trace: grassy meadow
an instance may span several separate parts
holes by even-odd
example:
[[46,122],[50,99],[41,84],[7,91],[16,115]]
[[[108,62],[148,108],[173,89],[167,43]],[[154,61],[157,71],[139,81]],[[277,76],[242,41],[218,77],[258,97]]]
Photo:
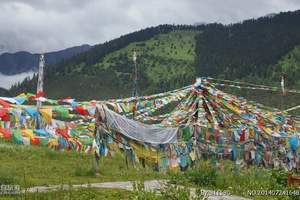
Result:
[[[299,198],[299,196],[249,196],[249,191],[254,190],[287,190],[296,191],[296,189],[287,186],[287,171],[259,168],[254,166],[243,169],[234,166],[232,162],[228,161],[221,161],[217,166],[208,160],[202,160],[191,168],[184,172],[177,171],[157,172],[150,167],[142,168],[138,163],[135,168],[131,165],[127,168],[124,158],[120,152],[112,157],[106,157],[101,160],[100,168],[97,173],[93,166],[93,155],[88,155],[84,153],[70,152],[59,152],[44,148],[29,146],[21,146],[1,141],[0,146],[0,183],[6,185],[20,185],[21,189],[36,186],[63,185],[85,184],[99,182],[122,181],[130,181],[139,182],[144,180],[163,179],[169,180],[169,184],[167,188],[160,191],[160,195],[154,192],[145,191],[141,186],[133,191],[129,191],[118,189],[101,189],[85,188],[77,189],[72,187],[66,190],[61,190],[43,193],[36,193],[6,196],[0,196],[0,199],[89,199],[170,199],[190,199],[187,188],[193,187],[199,189],[220,190],[227,191],[232,194],[257,199],[282,199],[291,200]],[[185,188],[173,187],[179,185]]]

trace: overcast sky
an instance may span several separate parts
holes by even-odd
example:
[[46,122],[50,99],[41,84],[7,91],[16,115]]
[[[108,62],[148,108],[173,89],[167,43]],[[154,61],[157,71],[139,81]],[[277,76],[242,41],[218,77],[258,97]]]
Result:
[[46,52],[83,44],[94,44],[101,43],[127,33],[147,27],[166,23],[171,24],[193,24],[199,22],[212,22],[231,23],[250,18],[254,18],[271,13],[276,13],[282,11],[295,10],[300,9],[300,0],[0,0],[0,53],[5,51],[12,52],[23,50],[29,51],[34,53],[43,51]]

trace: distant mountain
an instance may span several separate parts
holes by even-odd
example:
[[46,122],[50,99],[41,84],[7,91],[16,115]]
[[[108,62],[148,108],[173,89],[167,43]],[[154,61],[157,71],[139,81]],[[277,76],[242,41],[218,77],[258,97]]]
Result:
[[[30,71],[36,71],[38,66],[39,60],[39,54],[32,54],[28,52],[24,51],[19,51],[21,52],[11,53],[4,53],[0,55],[0,73],[7,75],[12,75]],[[50,52],[45,54],[46,65],[50,65],[55,64],[65,59],[67,59],[75,55],[86,51],[90,49],[92,47],[88,45],[81,45],[83,46],[78,46],[70,48],[65,49],[60,51]]]

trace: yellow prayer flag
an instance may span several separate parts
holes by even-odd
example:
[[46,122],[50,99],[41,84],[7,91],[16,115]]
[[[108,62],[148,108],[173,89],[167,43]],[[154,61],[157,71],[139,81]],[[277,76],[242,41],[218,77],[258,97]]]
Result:
[[35,138],[33,131],[34,130],[28,129],[23,129],[22,131],[22,135],[23,135],[30,138],[31,139]]
[[39,111],[41,114],[44,120],[47,124],[50,124],[52,120],[52,108],[40,108]]

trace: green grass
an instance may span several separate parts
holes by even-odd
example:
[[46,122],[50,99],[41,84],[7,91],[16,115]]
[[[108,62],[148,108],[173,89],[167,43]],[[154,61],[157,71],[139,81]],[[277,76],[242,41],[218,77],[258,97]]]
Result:
[[76,189],[60,190],[51,192],[35,193],[29,193],[20,195],[2,196],[0,199],[3,200],[57,200],[92,200],[90,199],[97,200],[101,200],[105,199],[107,200],[124,199],[128,199],[132,197],[132,192],[126,190],[116,189],[96,189],[89,188],[85,189]]
[[[4,143],[0,141],[0,183],[7,185],[19,185],[23,188],[39,185],[60,185],[65,184],[69,185],[98,182],[117,181],[140,181],[154,179],[168,179],[171,183],[188,187],[204,188],[214,190],[224,190],[228,191],[232,194],[248,197],[247,190],[295,190],[287,186],[287,174],[286,172],[252,166],[246,169],[241,169],[235,168],[232,162],[228,161],[223,162],[223,168],[214,166],[210,162],[201,160],[200,164],[198,164],[184,172],[168,172],[166,175],[161,172],[156,172],[150,168],[145,169],[137,165],[134,169],[130,164],[128,170],[121,152],[111,157],[106,157],[101,161],[100,168],[97,175],[93,167],[93,156],[82,153],[72,152],[59,152],[44,148],[29,146],[22,146],[9,143]],[[40,199],[41,196],[46,199],[56,199],[55,195],[59,197],[58,199],[69,199],[70,195],[74,195],[74,199],[81,199],[95,196],[107,199],[127,199],[133,195],[146,195],[154,196],[147,192],[143,194],[139,190],[131,192],[120,190],[116,190],[94,189],[90,188],[84,189],[76,189],[72,188],[66,191],[49,192],[41,194],[37,193],[29,195],[28,199]],[[289,200],[294,199],[289,197],[262,197],[254,197],[254,199],[285,199]],[[23,195],[5,198],[9,199],[16,197],[25,199]]]
[[128,169],[127,169],[124,158],[121,154],[117,154],[112,157],[106,157],[101,160],[98,174],[95,173],[93,162],[93,156],[82,153],[72,152],[61,152],[53,151],[49,149],[29,146],[23,146],[12,145],[8,146],[0,146],[0,182],[7,184],[17,184],[26,187],[37,185],[66,184],[76,184],[92,182],[118,181],[133,180],[139,180],[142,176],[146,179],[159,179],[165,176],[160,173],[156,172],[151,169],[146,169],[142,168],[138,165],[134,169],[130,164]]
[[170,173],[170,182],[174,184],[178,184],[183,185],[190,187],[198,187],[207,189],[212,190],[216,190],[227,191],[231,194],[242,196],[249,198],[253,198],[258,200],[263,199],[277,200],[281,199],[290,200],[296,199],[299,197],[291,196],[249,196],[248,191],[259,190],[265,191],[276,190],[286,191],[289,190],[293,191],[298,189],[291,187],[287,186],[287,182],[288,172],[280,170],[276,170],[252,166],[248,168],[244,169],[239,169],[234,166],[232,162],[229,161],[223,162],[223,167],[217,167],[213,165],[208,161],[202,160],[200,164],[196,165],[194,169],[190,169],[183,173]]
[[106,56],[101,63],[98,63],[97,66],[101,66],[104,68],[109,68],[121,56],[125,56],[127,59],[132,60],[132,54],[133,50],[136,50],[138,54],[138,57],[153,56],[158,57],[162,57],[166,59],[181,60],[190,61],[188,62],[193,62],[195,57],[195,37],[198,32],[192,31],[177,31],[175,32],[171,32],[167,34],[160,34],[156,36],[151,39],[144,42],[136,42],[131,44],[124,48],[114,52]]

